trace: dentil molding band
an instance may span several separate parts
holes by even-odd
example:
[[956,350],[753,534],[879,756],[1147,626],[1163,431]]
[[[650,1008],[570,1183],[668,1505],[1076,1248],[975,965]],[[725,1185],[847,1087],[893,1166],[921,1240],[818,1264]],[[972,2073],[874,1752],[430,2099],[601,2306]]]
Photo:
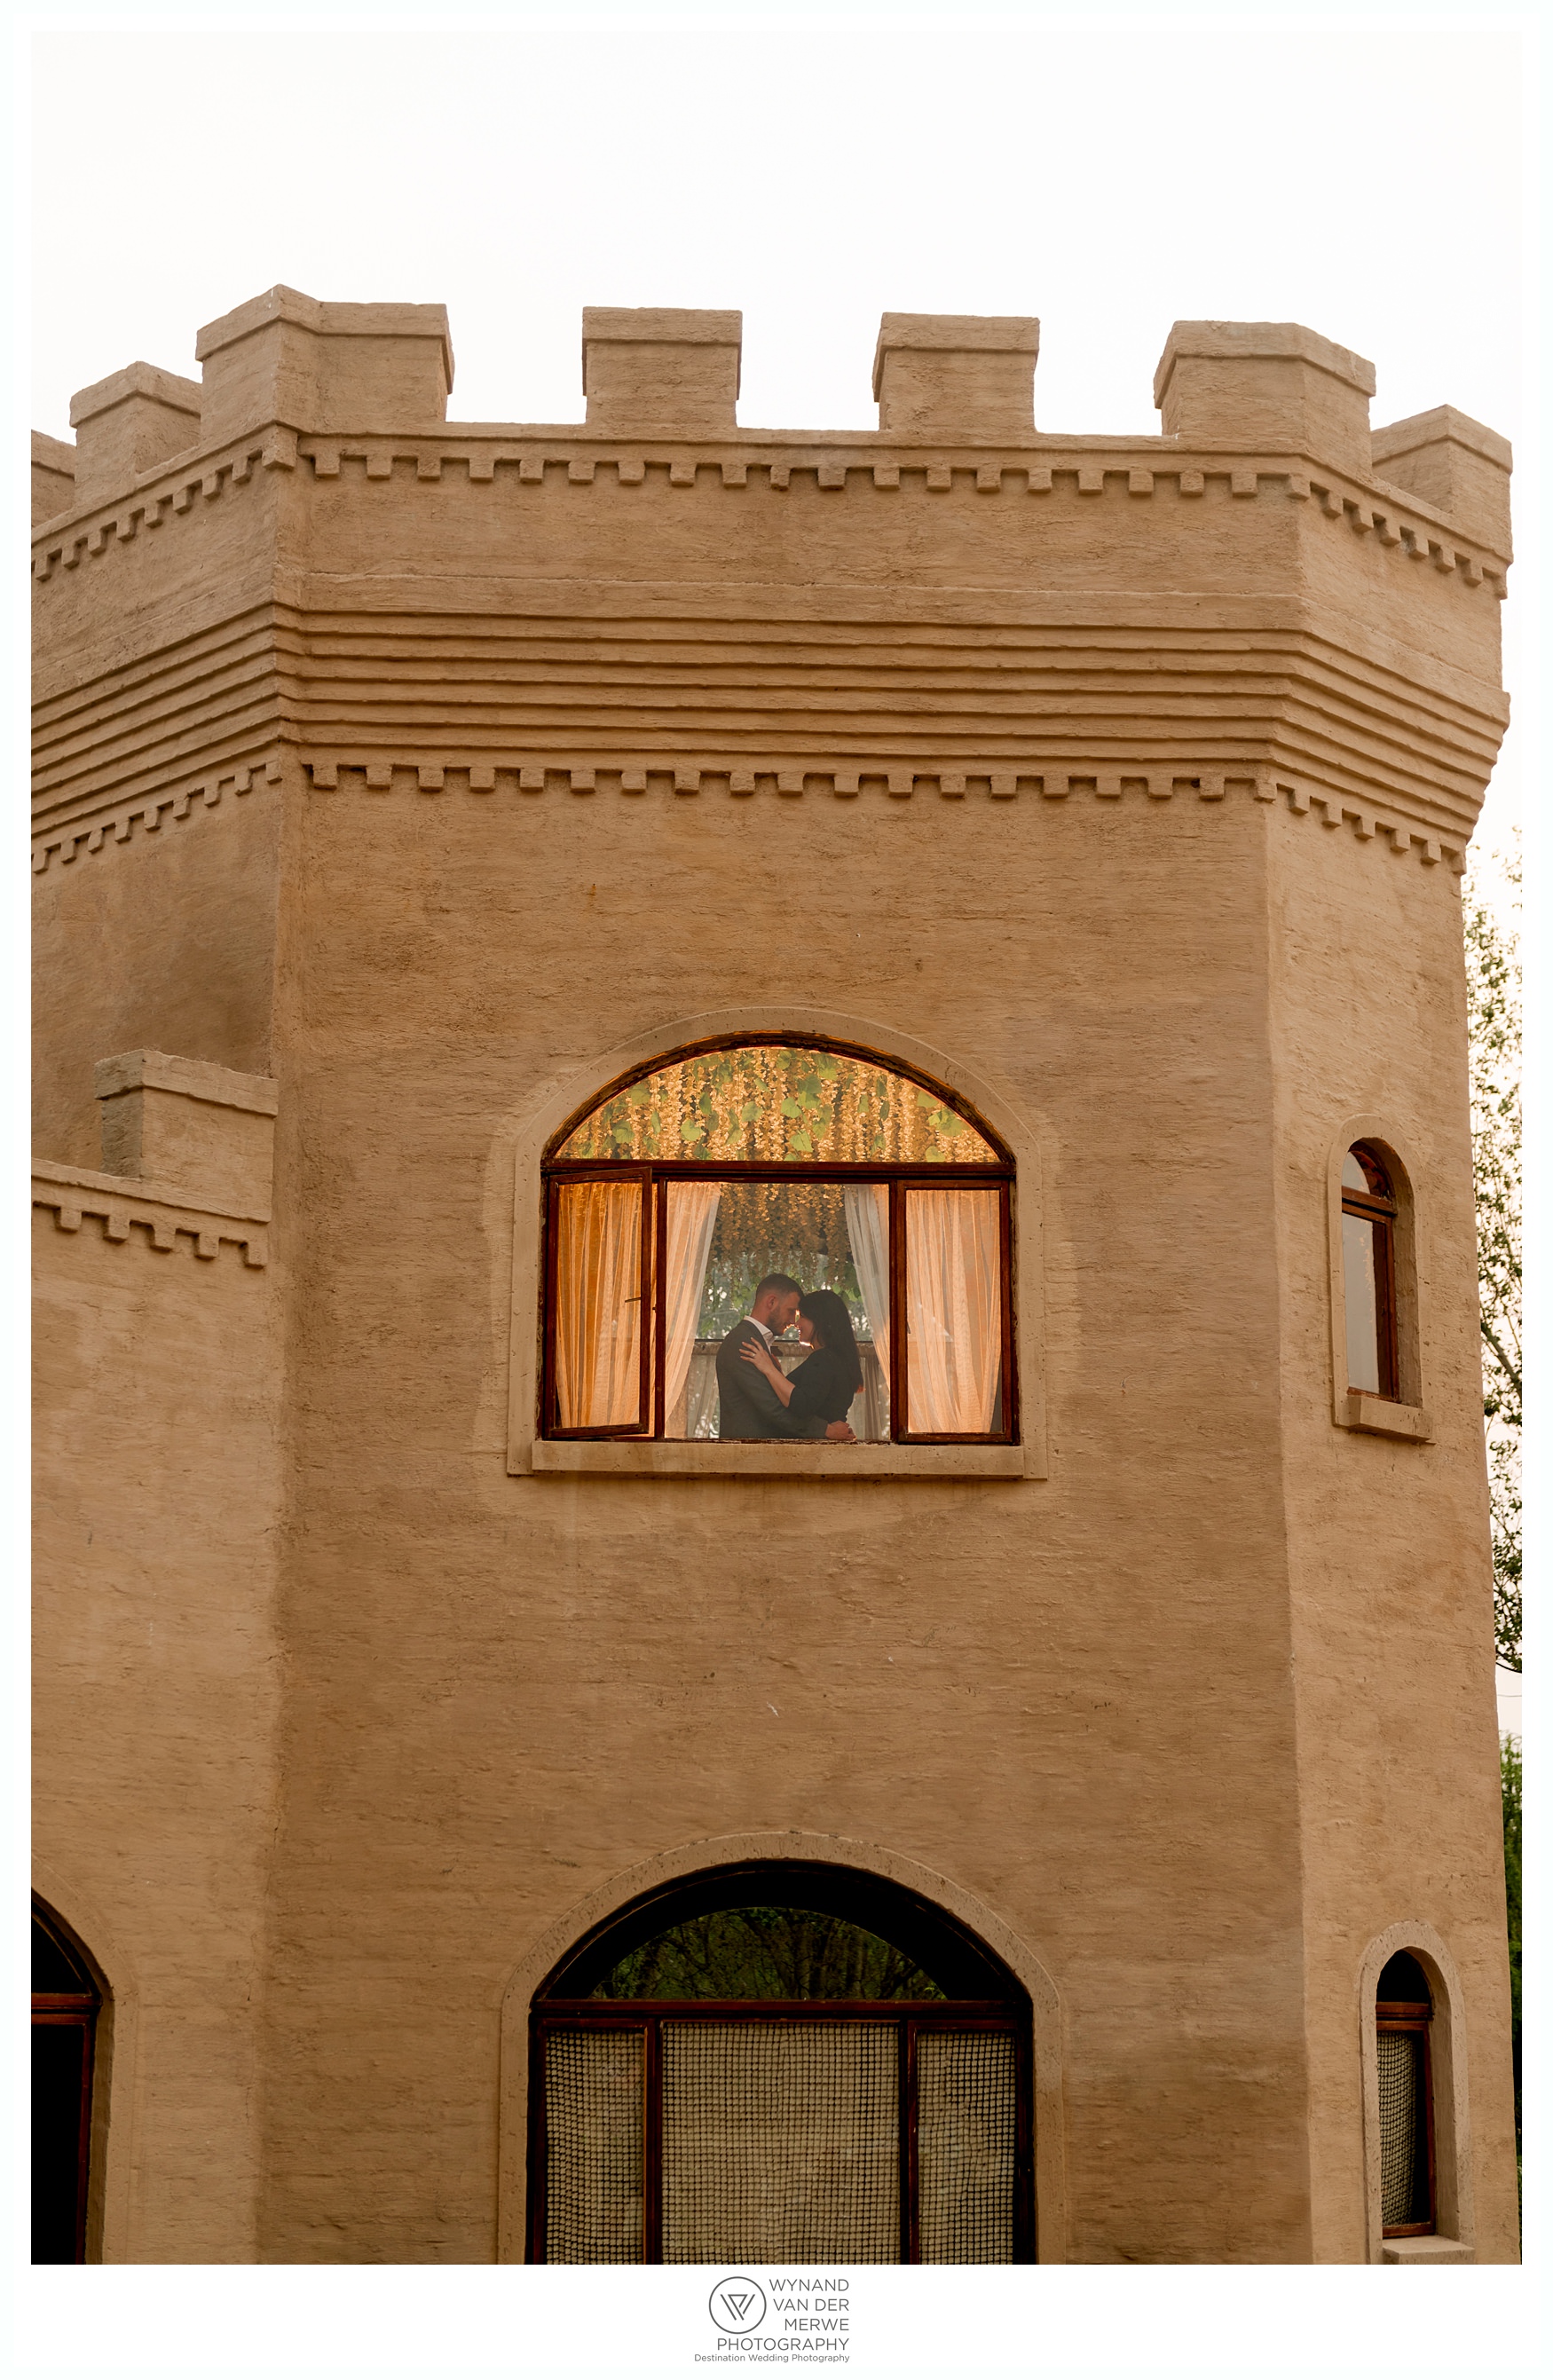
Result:
[[142,795],[98,818],[47,828],[33,837],[31,871],[42,874],[55,856],[63,866],[75,861],[81,853],[95,854],[107,843],[122,844],[129,840],[136,824],[147,834],[160,831],[167,819],[181,822],[200,810],[217,808],[224,795],[245,795],[256,785],[278,783],[283,771],[279,755],[272,752],[249,763],[231,764],[206,773],[179,790]]
[[[591,764],[514,758],[493,760],[396,757],[391,759],[302,756],[315,794],[358,789],[378,795],[412,790],[430,796],[461,790],[471,795],[614,794],[802,797],[807,794],[905,799],[934,791],[942,798],[1037,799],[1047,803],[1083,798],[1134,805],[1182,798],[1212,804],[1244,795],[1265,804],[1283,802],[1301,817],[1315,811],[1327,828],[1348,826],[1361,843],[1380,839],[1399,856],[1413,851],[1426,868],[1444,862],[1454,877],[1465,871],[1465,850],[1353,795],[1246,762],[1238,767],[1106,763],[1027,771],[926,769],[910,762],[853,769],[776,761],[759,769],[728,763],[717,768],[660,759]],[[282,759],[273,753],[261,761],[208,776],[178,792],[141,796],[111,816],[43,832],[33,844],[33,873],[128,841],[137,824],[146,834],[218,806],[224,792],[238,795],[282,779]]]
[[[1400,492],[1382,495],[1329,472],[1320,476],[1257,456],[1195,463],[1171,456],[1069,450],[1052,460],[986,460],[827,452],[672,454],[579,452],[576,443],[383,437],[306,439],[278,425],[227,451],[183,458],[178,471],[147,474],[120,500],[48,523],[34,542],[32,572],[42,583],[185,515],[252,480],[254,468],[293,470],[305,461],[314,480],[437,483],[450,468],[476,485],[510,478],[522,487],[554,482],[588,491],[606,474],[623,490],[643,487],[650,474],[671,488],[687,490],[713,483],[735,492],[761,485],[786,493],[795,478],[812,477],[818,489],[841,495],[865,488],[897,491],[919,481],[930,494],[964,492],[1017,500],[1071,495],[1132,503],[1173,490],[1178,499],[1202,498],[1210,481],[1223,483],[1233,499],[1314,502],[1324,516],[1388,549],[1503,598],[1507,588],[1504,563],[1478,544],[1466,545],[1444,518]],[[360,473],[344,472],[345,463],[360,464]]]
[[39,1160],[32,1165],[32,1205],[54,1211],[56,1229],[67,1233],[79,1232],[86,1217],[101,1219],[105,1240],[124,1244],[138,1226],[150,1235],[142,1244],[160,1253],[173,1253],[180,1237],[192,1242],[195,1257],[214,1262],[223,1242],[240,1247],[246,1268],[263,1269],[268,1261],[268,1217],[236,1216],[188,1201],[178,1188],[151,1181],[67,1167]]
[[304,756],[315,793],[334,793],[348,785],[378,795],[414,789],[430,796],[458,789],[484,796],[498,793],[644,795],[651,791],[683,796],[830,794],[843,800],[878,793],[901,800],[934,789],[945,799],[1034,797],[1051,802],[1087,797],[1106,802],[1164,802],[1179,796],[1215,804],[1238,795],[1268,804],[1283,801],[1297,815],[1316,811],[1328,828],[1348,825],[1360,842],[1382,838],[1399,856],[1414,851],[1426,868],[1445,861],[1454,876],[1465,871],[1465,850],[1348,794],[1292,780],[1251,762],[1194,769],[1110,763],[1026,771],[921,769],[913,763],[837,770],[833,765],[772,762],[763,768],[652,760],[586,764],[512,758],[495,762],[411,758],[357,759]]

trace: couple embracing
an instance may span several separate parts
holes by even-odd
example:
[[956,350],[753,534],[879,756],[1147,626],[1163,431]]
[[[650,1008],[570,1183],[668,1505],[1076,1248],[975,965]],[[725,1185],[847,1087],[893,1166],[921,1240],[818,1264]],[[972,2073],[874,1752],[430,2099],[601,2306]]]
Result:
[[[773,1272],[758,1283],[750,1312],[722,1341],[716,1358],[721,1439],[802,1439],[857,1442],[845,1415],[863,1381],[862,1366],[846,1305],[837,1293],[827,1288],[806,1292],[787,1275]],[[772,1353],[773,1342],[796,1321],[799,1342],[812,1351],[789,1379]]]

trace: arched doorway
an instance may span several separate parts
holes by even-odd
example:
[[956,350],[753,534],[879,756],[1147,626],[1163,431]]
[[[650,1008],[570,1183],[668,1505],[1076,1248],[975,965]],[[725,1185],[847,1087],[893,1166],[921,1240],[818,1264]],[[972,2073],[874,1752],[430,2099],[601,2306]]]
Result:
[[31,2262],[38,2265],[85,2262],[94,2051],[102,1997],[82,1954],[55,1916],[34,1898],[31,1932],[31,2010],[32,2188]]
[[968,1929],[916,1894],[857,1868],[775,1860],[709,1871],[640,1898],[570,1949],[536,1996],[531,2014],[530,2261],[579,2263],[693,2262],[987,2263],[1031,2261],[1034,2253],[1029,1998],[1016,1978]]

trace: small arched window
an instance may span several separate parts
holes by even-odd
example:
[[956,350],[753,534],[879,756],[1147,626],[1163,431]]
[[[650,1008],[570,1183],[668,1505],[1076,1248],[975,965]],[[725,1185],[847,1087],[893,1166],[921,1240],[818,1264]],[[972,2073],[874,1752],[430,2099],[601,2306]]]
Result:
[[1033,2255],[1029,1997],[988,1949],[945,1914],[881,1879],[846,1868],[779,1862],[711,1872],[638,1903],[572,1951],[536,1999],[532,2016],[529,2260],[557,2263],[792,2263],[842,2269],[846,2264],[1028,2262]]
[[1418,1961],[1404,1950],[1392,1956],[1382,1971],[1377,1987],[1376,2012],[1381,2178],[1382,2237],[1393,2238],[1430,2234],[1436,2229],[1435,2134],[1430,2040],[1433,2003],[1428,1981]]
[[82,1957],[49,1912],[33,1900],[31,1937],[31,2045],[32,2161],[31,2263],[40,2264],[81,2263],[86,2259],[86,2228],[95,2035],[102,1998]]
[[867,1442],[1011,1441],[1018,1437],[1013,1355],[1010,1154],[952,1091],[862,1050],[778,1038],[700,1047],[620,1083],[559,1134],[544,1160],[544,1343],[540,1432],[551,1438],[846,1439]]
[[1356,1143],[1349,1149],[1341,1169],[1341,1223],[1344,1304],[1349,1388],[1394,1401],[1398,1398],[1400,1374],[1397,1323],[1395,1242],[1398,1205],[1389,1171],[1377,1151],[1367,1143]]

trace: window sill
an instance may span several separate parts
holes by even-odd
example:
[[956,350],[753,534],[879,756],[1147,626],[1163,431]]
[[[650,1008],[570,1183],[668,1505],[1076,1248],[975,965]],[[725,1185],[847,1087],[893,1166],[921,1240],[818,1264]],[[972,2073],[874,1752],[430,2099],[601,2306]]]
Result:
[[1369,1392],[1350,1390],[1339,1400],[1334,1415],[1339,1427],[1422,1443],[1431,1442],[1433,1435],[1429,1414],[1426,1409],[1380,1397]]
[[1471,2246],[1452,2238],[1436,2234],[1383,2240],[1380,2261],[1384,2265],[1470,2265],[1475,2263],[1475,2252]]
[[851,1445],[814,1440],[661,1441],[535,1439],[526,1462],[513,1462],[508,1467],[540,1474],[594,1474],[638,1476],[748,1476],[844,1480],[890,1478],[1012,1479],[1030,1475],[1034,1450],[1019,1445]]

